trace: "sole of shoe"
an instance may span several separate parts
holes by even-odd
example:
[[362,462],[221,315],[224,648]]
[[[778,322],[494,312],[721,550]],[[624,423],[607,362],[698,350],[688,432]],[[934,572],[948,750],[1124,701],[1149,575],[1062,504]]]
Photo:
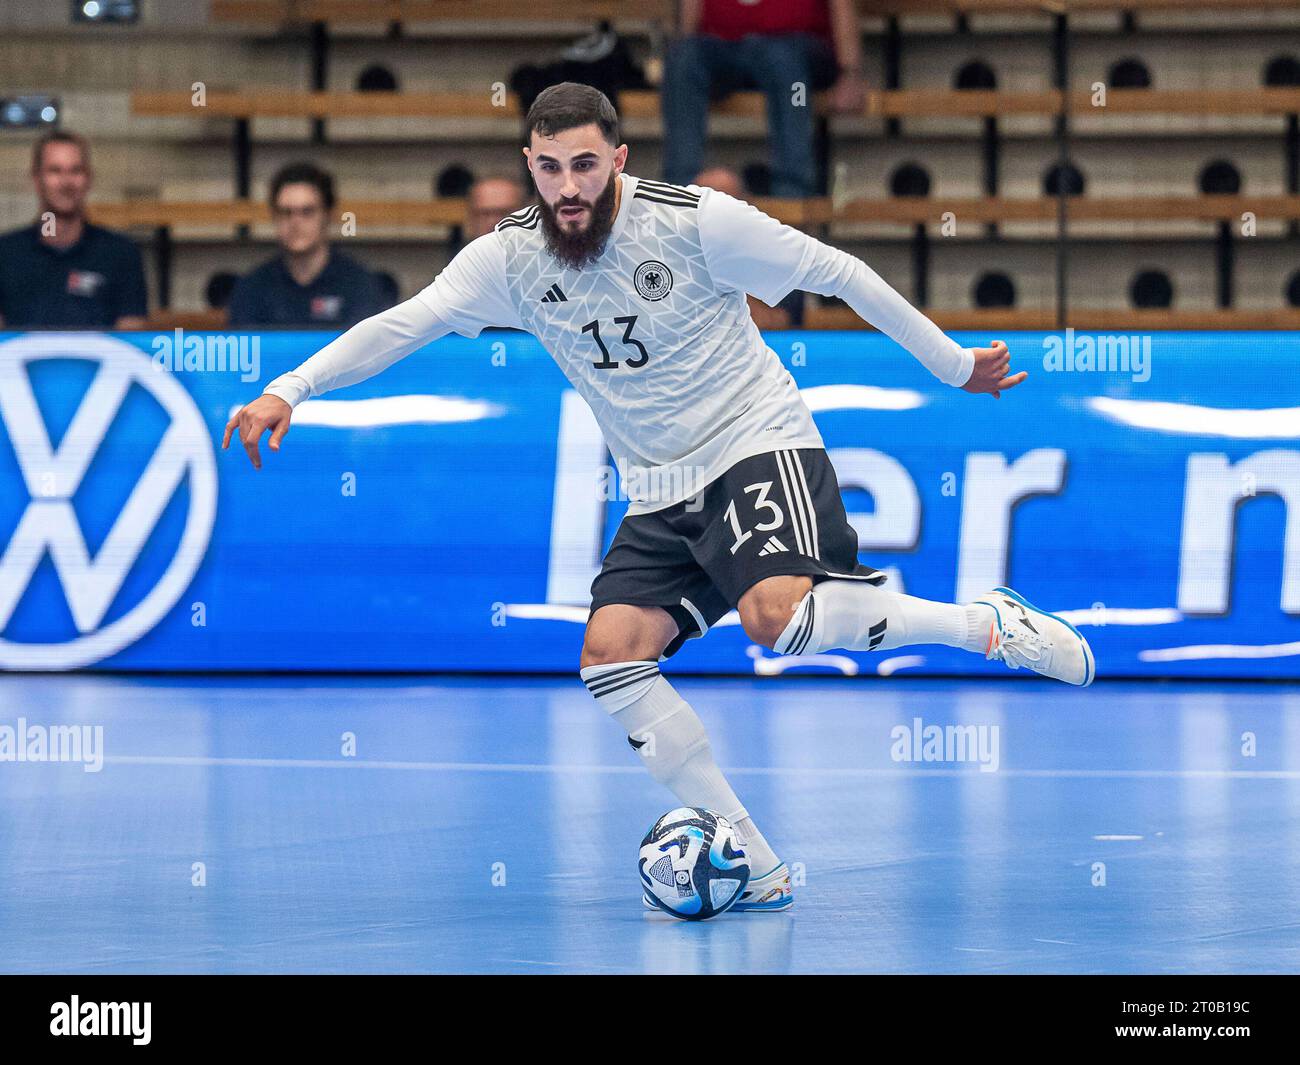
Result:
[[780,912],[791,908],[794,901],[792,896],[789,896],[778,904],[735,904],[726,912]]

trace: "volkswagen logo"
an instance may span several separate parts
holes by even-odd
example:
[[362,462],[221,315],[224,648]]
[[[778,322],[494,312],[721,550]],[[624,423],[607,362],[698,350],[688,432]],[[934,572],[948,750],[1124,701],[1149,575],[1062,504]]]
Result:
[[[96,334],[32,334],[0,342],[0,430],[8,438],[21,473],[22,485],[4,484],[3,491],[25,491],[26,505],[8,541],[0,542],[0,668],[18,670],[59,670],[80,668],[117,653],[148,633],[173,607],[190,584],[207,551],[216,512],[217,481],[211,435],[195,403],[173,375],[156,370],[147,354],[121,340]],[[162,436],[133,485],[121,487],[126,497],[92,558],[73,502],[88,470],[117,424],[132,385],[145,389],[169,419]],[[17,642],[3,637],[39,566],[48,554],[78,635],[58,643]],[[32,364],[55,359],[94,362],[94,377],[55,449],[33,390]],[[130,570],[147,546],[167,506],[187,481],[188,507],[179,543],[161,576],[138,602],[105,623]]]

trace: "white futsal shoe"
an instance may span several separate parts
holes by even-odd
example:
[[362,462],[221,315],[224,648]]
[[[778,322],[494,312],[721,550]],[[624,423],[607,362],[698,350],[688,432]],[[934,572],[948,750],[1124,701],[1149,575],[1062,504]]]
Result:
[[1012,589],[999,587],[977,601],[994,609],[995,619],[991,626],[986,658],[1000,660],[1013,670],[1023,666],[1041,675],[1077,686],[1088,686],[1095,677],[1095,662],[1088,642],[1076,628],[1060,618],[1035,607]]
[[758,912],[781,911],[793,906],[793,897],[790,874],[787,866],[783,861],[774,869],[756,880],[750,880],[740,898],[732,905],[731,910],[739,912]]
[[[775,868],[757,880],[751,880],[739,899],[726,912],[769,912],[786,910],[792,906],[793,898],[790,875],[787,865],[783,861]],[[643,892],[643,905],[648,909],[656,910],[661,909]]]

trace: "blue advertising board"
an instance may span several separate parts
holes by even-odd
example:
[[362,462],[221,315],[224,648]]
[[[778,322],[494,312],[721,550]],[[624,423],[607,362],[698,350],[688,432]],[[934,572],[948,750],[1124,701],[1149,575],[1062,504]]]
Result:
[[[240,448],[218,449],[230,413],[328,341],[332,334],[0,333],[0,669],[576,671],[590,582],[626,508],[592,417],[534,337],[491,330],[474,339],[445,337],[368,381],[300,405],[282,449],[255,472]],[[780,332],[765,335],[810,403],[837,471],[863,560],[891,572],[892,587],[926,598],[963,601],[1005,582],[1045,609],[1064,612],[1092,641],[1100,676],[1300,676],[1300,341],[1292,333],[1002,334],[1029,381],[1000,400],[944,387],[887,338],[868,332]],[[785,660],[747,640],[734,614],[672,659],[674,672],[978,673],[1005,670],[977,656],[935,646]],[[990,336],[954,334],[962,344],[986,344]]]

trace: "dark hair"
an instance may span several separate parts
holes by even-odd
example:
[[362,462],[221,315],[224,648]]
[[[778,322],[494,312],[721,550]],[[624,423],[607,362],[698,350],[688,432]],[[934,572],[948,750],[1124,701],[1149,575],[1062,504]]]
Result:
[[83,165],[89,167],[90,159],[89,145],[85,138],[73,132],[60,130],[47,132],[40,137],[33,146],[32,165],[33,174],[39,172],[43,162],[43,155],[46,146],[53,143],[63,143],[75,145],[80,151]]
[[289,184],[308,184],[314,186],[321,195],[325,209],[332,210],[336,203],[333,176],[327,172],[311,163],[294,163],[286,166],[276,173],[272,180],[270,190],[270,203],[273,209],[282,187]]
[[529,140],[534,130],[551,138],[562,131],[595,123],[604,138],[613,147],[620,143],[618,114],[606,95],[594,87],[576,82],[563,82],[543,90],[530,107],[526,118],[524,134]]

